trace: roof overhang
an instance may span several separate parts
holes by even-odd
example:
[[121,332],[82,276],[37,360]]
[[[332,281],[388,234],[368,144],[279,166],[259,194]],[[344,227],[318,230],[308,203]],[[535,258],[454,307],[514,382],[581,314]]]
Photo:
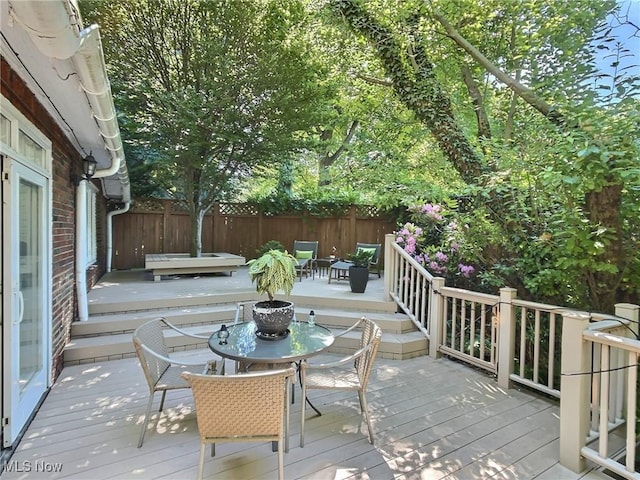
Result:
[[94,178],[101,180],[104,195],[112,200],[130,202],[130,186],[123,148],[104,60],[98,25],[82,28],[80,15],[75,0],[52,0],[42,1],[20,0],[0,0],[1,37],[0,51],[8,63],[21,77],[58,124],[82,157],[91,153],[98,162],[98,169]]

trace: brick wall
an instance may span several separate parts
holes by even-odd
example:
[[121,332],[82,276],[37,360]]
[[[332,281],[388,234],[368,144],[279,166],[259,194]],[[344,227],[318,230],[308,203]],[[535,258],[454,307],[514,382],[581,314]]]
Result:
[[[72,173],[80,176],[82,168],[81,156],[76,150],[53,119],[15,71],[11,69],[4,58],[0,57],[1,86],[0,91],[22,114],[52,142],[52,207],[52,296],[52,333],[53,379],[57,378],[63,366],[63,350],[69,338],[71,323],[77,316],[75,283],[75,188],[69,179]],[[88,289],[105,273],[105,200],[103,195],[97,195],[98,227],[98,243],[99,263],[87,273]]]

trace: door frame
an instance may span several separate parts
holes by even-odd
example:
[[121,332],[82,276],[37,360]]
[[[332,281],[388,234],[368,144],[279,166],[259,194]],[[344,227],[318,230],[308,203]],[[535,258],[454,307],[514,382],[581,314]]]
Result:
[[[53,254],[52,235],[53,181],[51,173],[52,153],[52,143],[38,130],[8,101],[0,95],[0,103],[2,115],[9,119],[11,135],[0,141],[0,153],[2,157],[2,189],[1,196],[3,213],[2,218],[2,243],[0,259],[0,297],[2,304],[0,311],[0,339],[1,343],[0,364],[3,378],[0,396],[0,411],[2,415],[1,432],[1,448],[11,448],[20,437],[51,385],[52,363],[52,270]],[[27,181],[31,181],[42,188],[42,229],[41,235],[42,247],[41,273],[43,278],[41,295],[42,305],[39,314],[43,315],[40,330],[42,337],[41,353],[43,360],[43,369],[42,389],[35,394],[38,398],[32,405],[33,410],[21,415],[25,421],[20,425],[15,425],[12,416],[14,409],[13,376],[15,352],[12,343],[12,313],[15,309],[12,279],[15,260],[9,256],[20,255],[12,237],[15,233],[14,216],[11,211],[14,191],[18,186],[11,184],[18,174],[13,171],[20,172]],[[25,134],[43,150],[42,158],[36,163],[18,152],[20,131]]]

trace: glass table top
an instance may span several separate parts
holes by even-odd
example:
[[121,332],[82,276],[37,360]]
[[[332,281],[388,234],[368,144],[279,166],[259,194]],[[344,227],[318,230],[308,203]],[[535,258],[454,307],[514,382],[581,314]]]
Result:
[[218,332],[214,332],[209,339],[209,347],[215,353],[223,357],[241,361],[248,361],[260,363],[288,363],[293,362],[316,355],[330,347],[336,339],[329,329],[323,326],[316,324],[312,326],[305,322],[292,322],[289,327],[289,333],[285,338],[271,339],[259,338],[256,334],[256,322],[250,321],[227,326],[229,334],[225,345],[218,336]]

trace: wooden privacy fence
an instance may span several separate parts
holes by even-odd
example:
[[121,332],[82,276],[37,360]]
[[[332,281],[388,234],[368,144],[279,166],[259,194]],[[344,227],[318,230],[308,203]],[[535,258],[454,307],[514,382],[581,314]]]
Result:
[[[319,240],[319,257],[330,256],[332,247],[336,247],[338,256],[343,257],[352,252],[357,242],[384,244],[384,235],[396,231],[396,219],[382,214],[374,206],[352,205],[337,214],[317,215],[274,215],[262,213],[256,205],[241,203],[216,203],[209,213],[204,217],[202,229],[202,252],[226,252],[243,256],[248,259],[255,258],[257,249],[269,240],[279,240],[287,249],[292,250],[294,240]],[[180,208],[173,200],[136,200],[128,212],[113,218],[113,250],[112,269],[144,268],[144,254],[159,253],[185,253],[189,251],[190,235],[190,221],[188,213]]]

